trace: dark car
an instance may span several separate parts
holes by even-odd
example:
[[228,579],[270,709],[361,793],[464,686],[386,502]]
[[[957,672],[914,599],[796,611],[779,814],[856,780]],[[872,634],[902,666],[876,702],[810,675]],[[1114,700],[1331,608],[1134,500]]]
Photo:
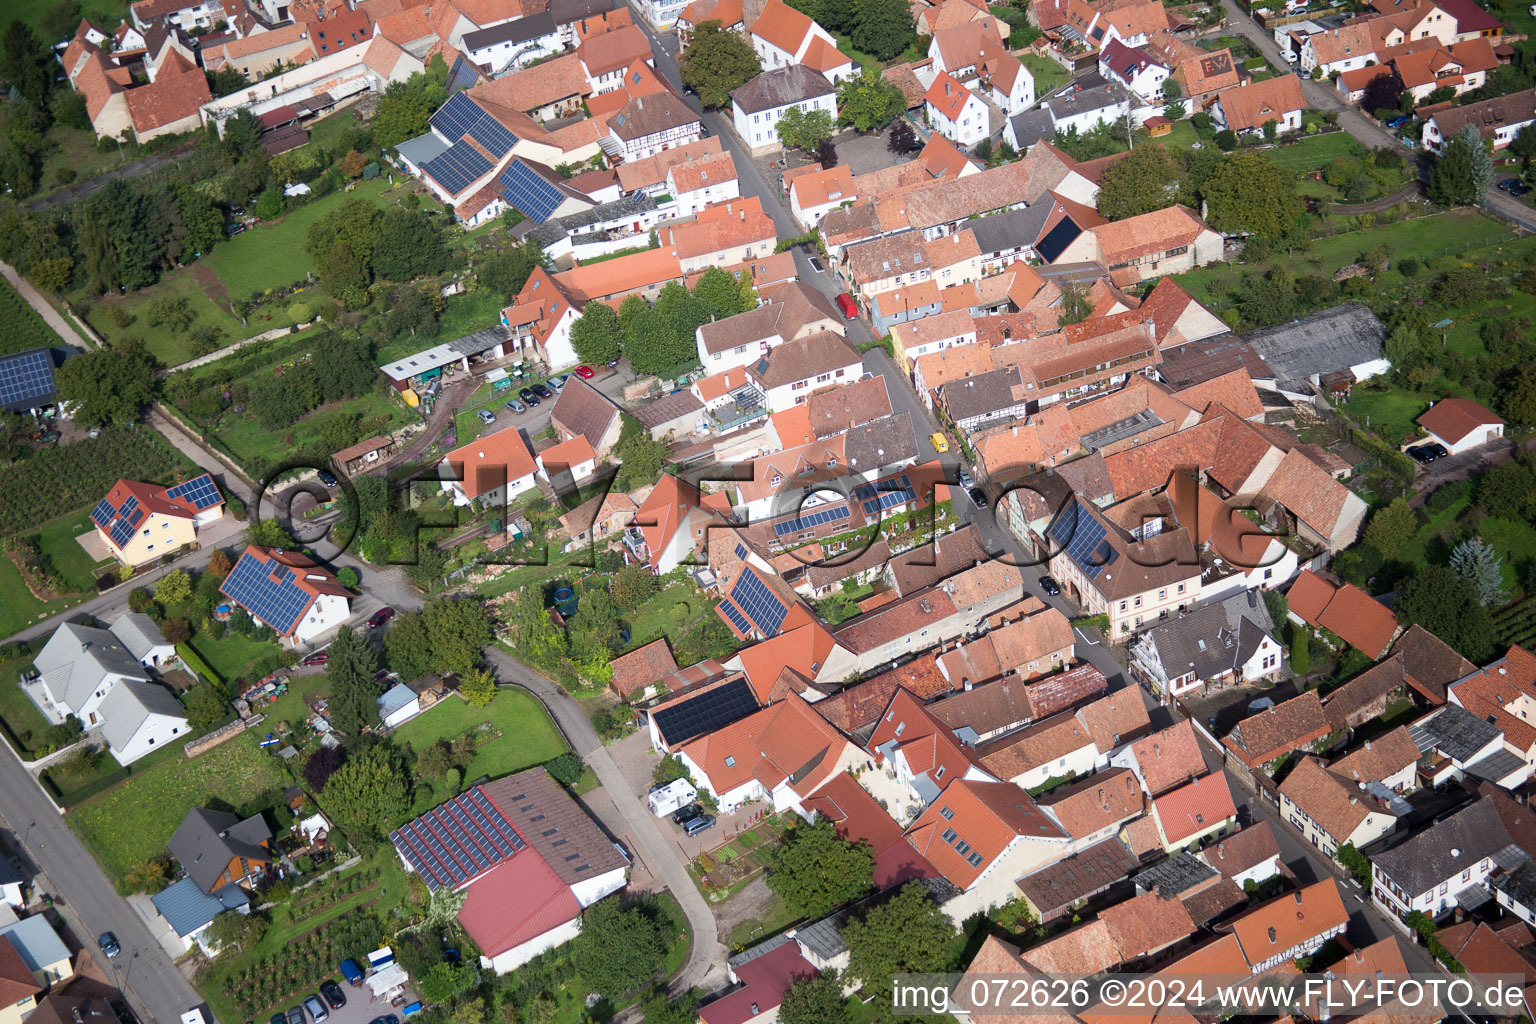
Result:
[[399,1018],[395,1015],[391,1014],[389,1015],[381,1016],[373,1019],[369,1024],[400,1024]]
[[535,407],[540,404],[539,398],[532,389],[526,387],[519,390],[519,395],[520,399],[529,406]]
[[1439,443],[1432,442],[1407,449],[1406,454],[1423,465],[1427,465],[1449,454],[1447,449]]
[[683,825],[695,818],[699,816],[703,813],[701,806],[696,803],[691,803],[681,808],[673,814],[673,818],[674,824]]
[[268,1024],[287,1024],[287,1019],[285,1013],[279,1012],[272,1015],[269,1020]]
[[988,500],[982,489],[978,487],[973,487],[968,492],[969,497],[978,508],[988,508]]
[[369,619],[369,626],[373,628],[378,628],[383,626],[390,622],[395,615],[395,610],[391,607],[386,606],[376,611]]
[[225,226],[226,236],[231,238],[245,231],[247,226],[243,223],[235,223]]
[[554,397],[554,393],[549,387],[542,383],[533,385],[532,389],[540,398],[549,399]]
[[333,487],[337,486],[338,482],[337,478],[331,473],[325,470],[318,470],[317,475],[321,483],[327,487]]
[[1498,187],[1514,196],[1524,196],[1529,194],[1533,191],[1532,187],[1521,180],[1520,178],[1507,178],[1499,182]]
[[121,951],[120,945],[114,933],[109,931],[100,935],[97,943],[107,958],[111,959],[117,957]]
[[1059,585],[1049,574],[1038,578],[1038,583],[1041,589],[1049,596],[1060,596],[1061,590]]
[[340,1009],[346,1005],[346,996],[341,987],[333,980],[328,979],[320,984],[319,989],[329,1008],[333,1010]]
[[304,1024],[304,1013],[301,1006],[294,1006],[287,1011],[287,1024]]
[[328,651],[322,650],[313,653],[307,656],[303,659],[302,664],[306,666],[319,666],[327,664],[328,660]]

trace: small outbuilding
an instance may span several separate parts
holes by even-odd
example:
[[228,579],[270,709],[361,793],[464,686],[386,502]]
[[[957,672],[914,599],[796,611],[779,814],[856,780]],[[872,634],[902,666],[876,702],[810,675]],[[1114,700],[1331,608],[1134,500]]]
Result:
[[1449,398],[1435,403],[1415,421],[1426,430],[1434,441],[1439,442],[1453,455],[1501,438],[1504,434],[1505,421],[1474,400],[1461,398]]

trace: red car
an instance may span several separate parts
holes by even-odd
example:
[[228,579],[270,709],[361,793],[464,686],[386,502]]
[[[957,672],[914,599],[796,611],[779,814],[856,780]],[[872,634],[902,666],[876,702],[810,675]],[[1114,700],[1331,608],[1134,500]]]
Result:
[[373,628],[378,628],[387,624],[395,615],[395,610],[391,607],[383,607],[376,611],[369,619],[369,626]]
[[836,298],[836,302],[843,313],[848,320],[856,319],[858,315],[858,309],[857,305],[851,296],[847,293],[841,293]]
[[318,666],[327,664],[328,660],[328,651],[322,650],[311,654],[304,658],[302,664],[306,666]]
[[594,375],[594,371],[589,365],[581,365],[576,368],[575,372],[577,376],[583,379],[591,379]]

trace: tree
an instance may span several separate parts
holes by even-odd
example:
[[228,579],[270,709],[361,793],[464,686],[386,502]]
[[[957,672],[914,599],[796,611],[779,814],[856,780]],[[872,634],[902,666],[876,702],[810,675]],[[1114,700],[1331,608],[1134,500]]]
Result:
[[313,792],[323,791],[331,776],[341,767],[345,756],[339,747],[319,746],[305,763],[303,771],[305,780]]
[[441,88],[434,86],[424,74],[418,73],[403,82],[396,82],[389,85],[380,99],[377,111],[370,124],[377,146],[387,151],[400,143],[429,131],[432,111],[446,99]]
[[124,338],[103,348],[95,349],[65,361],[56,372],[55,377],[60,397],[75,407],[74,420],[89,425],[102,425],[130,422],[137,419],[140,409],[152,401],[157,391],[156,360],[139,339]]
[[1521,159],[1523,169],[1528,169],[1531,163],[1532,158],[1536,156],[1536,126],[1527,125],[1518,131],[1508,147],[1508,153]]
[[768,887],[781,897],[790,911],[800,918],[819,919],[838,907],[871,891],[873,887],[873,859],[866,845],[847,842],[840,838],[830,820],[821,819],[812,825],[801,824],[786,833],[774,853],[767,880]]
[[159,625],[159,630],[163,639],[172,646],[187,643],[191,637],[191,625],[185,617],[166,618]]
[[424,608],[423,615],[433,654],[437,664],[444,672],[466,675],[480,664],[485,647],[495,638],[490,618],[480,601],[467,597],[439,599]]
[[0,38],[0,75],[34,109],[41,110],[45,107],[53,82],[51,49],[25,22],[14,20],[8,24]]
[[712,19],[699,23],[682,56],[680,75],[683,84],[696,92],[702,104],[710,108],[725,107],[730,101],[730,92],[762,73],[761,62],[753,47],[742,35],[724,28],[718,20]]
[[571,341],[577,356],[583,362],[600,366],[619,358],[622,330],[618,314],[609,304],[598,301],[591,301],[586,304],[581,315],[571,327]]
[[1181,98],[1183,94],[1183,90],[1179,81],[1173,77],[1168,77],[1163,82],[1161,86],[1161,94],[1165,101],[1172,102]]
[[1404,84],[1397,70],[1393,69],[1383,74],[1379,74],[1368,83],[1362,93],[1360,108],[1369,113],[1380,111],[1390,111],[1394,116],[1397,112],[1398,104],[1404,90]]
[[1494,654],[1494,634],[1487,610],[1479,601],[1471,586],[1447,566],[1431,565],[1410,576],[1399,585],[1396,606],[1399,622],[1405,626],[1419,625],[1437,636],[1474,663],[1487,662]]
[[260,140],[263,130],[261,123],[247,108],[241,107],[220,125],[222,148],[227,159],[231,162],[240,162],[249,154],[254,153],[260,146]]
[[1536,479],[1529,468],[1517,460],[1509,460],[1489,468],[1475,479],[1475,504],[1484,514],[1519,519],[1528,519],[1536,508]]
[[494,255],[485,260],[476,270],[476,279],[481,286],[489,288],[510,301],[522,288],[535,269],[548,266],[549,262],[540,245],[535,241],[530,239],[512,250]]
[[820,972],[812,978],[796,980],[784,996],[777,1016],[781,1024],[841,1024],[849,1019],[840,983],[836,971]]
[[206,732],[222,723],[229,714],[229,706],[221,693],[208,683],[199,683],[188,691],[185,702],[189,726],[198,734]]
[[207,937],[215,946],[221,947],[227,944],[243,952],[255,946],[266,933],[268,922],[266,916],[258,912],[242,913],[231,910],[217,914],[208,926]]
[[328,715],[335,728],[352,739],[361,736],[365,728],[378,723],[378,704],[379,688],[373,677],[376,667],[376,655],[371,644],[349,626],[342,626],[329,648],[326,672],[330,685]]
[[411,801],[406,772],[397,755],[387,743],[374,743],[351,755],[330,777],[323,790],[324,804],[337,824],[355,840],[369,842],[383,837],[409,814]]
[[336,164],[337,169],[347,178],[355,179],[361,176],[368,162],[368,158],[355,150],[350,150]]
[[490,670],[475,669],[459,677],[459,692],[471,707],[486,707],[496,696],[496,677]]
[[740,282],[727,271],[717,266],[711,266],[702,274],[692,290],[693,295],[702,303],[715,318],[721,319],[738,314],[745,309]]
[[1373,515],[1364,532],[1364,541],[1385,555],[1396,551],[1411,541],[1419,526],[1415,513],[1405,498],[1399,497]]
[[1502,560],[1494,548],[1479,538],[1469,538],[1456,546],[1451,552],[1450,567],[1469,587],[1481,605],[1488,606],[1501,604],[1507,599],[1508,595],[1503,583]]
[[1060,313],[1058,317],[1058,326],[1064,327],[1068,325],[1081,322],[1091,316],[1094,308],[1088,287],[1082,283],[1068,281],[1060,288],[1061,296]]
[[894,154],[903,155],[920,147],[913,126],[903,118],[896,121],[889,131],[887,138],[887,149]]
[[1204,181],[1202,191],[1207,204],[1207,218],[1212,227],[1227,233],[1249,232],[1274,240],[1281,239],[1293,230],[1297,219],[1304,210],[1303,202],[1296,192],[1293,175],[1257,152],[1247,151],[1232,156],[1217,166]]
[[638,904],[624,905],[617,896],[610,896],[584,910],[581,931],[572,944],[573,959],[579,974],[589,988],[605,996],[616,1005],[627,995],[640,988],[654,977],[664,958],[666,946],[659,923],[649,909]]
[[839,121],[861,133],[865,133],[883,128],[905,113],[906,101],[903,92],[873,65],[866,65],[859,76],[844,80],[838,88]]
[[894,975],[901,973],[932,973],[944,969],[954,931],[948,920],[923,886],[909,882],[891,899],[869,910],[861,917],[850,920],[843,928],[843,937],[850,953],[848,975],[861,981],[865,995],[889,1000]]
[[1336,849],[1335,856],[1339,863],[1349,870],[1359,885],[1369,894],[1371,887],[1372,869],[1369,859],[1356,848],[1353,843],[1344,843]]
[[1160,143],[1137,147],[1104,169],[1098,197],[1098,211],[1111,220],[1118,220],[1166,208],[1179,202],[1185,183],[1185,170],[1171,152]]
[[226,66],[214,71],[204,73],[212,98],[221,98],[248,87],[250,83],[239,70],[231,66]]
[[600,654],[599,663],[605,665],[610,655],[621,646],[619,610],[609,591],[594,590],[584,596],[570,625],[573,654]]
[[1484,200],[1491,178],[1491,162],[1476,125],[1468,124],[1445,144],[1442,154],[1433,166],[1428,187],[1428,197],[1435,203],[1446,206],[1464,206],[1477,205]]
[[185,571],[177,569],[167,573],[155,586],[154,592],[156,599],[166,606],[175,606],[190,600],[193,590],[191,578]]
[[853,46],[882,60],[889,60],[902,52],[916,38],[911,8],[905,0],[854,0],[853,7],[854,24],[850,35]]
[[1177,121],[1182,120],[1187,112],[1185,105],[1181,102],[1173,102],[1166,105],[1163,110],[1163,116],[1172,121]]
[[579,755],[568,751],[545,763],[544,767],[555,780],[569,787],[574,786],[578,783],[584,771],[584,765]]
[[1500,395],[1502,413],[1513,422],[1526,425],[1536,423],[1536,365],[1528,364],[1519,368],[1512,376],[1510,382]]
[[777,136],[784,147],[800,149],[807,154],[813,154],[818,147],[832,135],[833,123],[831,115],[823,110],[805,111],[798,107],[790,107],[780,117],[776,127]]
[[170,860],[164,856],[157,856],[141,862],[129,870],[125,878],[126,883],[131,892],[153,894],[160,892],[170,881]]
[[817,146],[814,156],[819,165],[824,169],[830,169],[838,164],[838,156],[835,144],[829,139],[825,139]]
[[70,38],[77,27],[81,18],[80,6],[76,0],[61,0],[39,18],[39,27],[44,34],[45,38],[60,41]]
[[1238,145],[1238,138],[1234,130],[1228,129],[1222,129],[1215,134],[1214,141],[1219,149],[1223,152],[1230,152],[1236,149]]
[[446,266],[448,249],[445,245],[442,233],[435,222],[419,211],[394,209],[387,211],[378,223],[371,263],[373,271],[378,278],[390,281],[408,281],[416,277],[440,273]]

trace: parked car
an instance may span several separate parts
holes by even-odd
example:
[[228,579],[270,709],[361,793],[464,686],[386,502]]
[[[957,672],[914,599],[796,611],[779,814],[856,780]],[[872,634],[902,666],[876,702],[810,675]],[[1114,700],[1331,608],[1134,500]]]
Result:
[[340,1009],[346,1005],[346,995],[340,986],[333,980],[327,979],[320,984],[320,992],[330,1009]]
[[958,479],[961,486],[966,489],[971,489],[974,485],[974,480],[966,468],[963,466],[959,468]]
[[328,660],[328,651],[322,650],[313,653],[307,656],[303,659],[302,664],[306,666],[319,666],[327,664]]
[[529,388],[525,387],[519,390],[519,398],[530,407],[537,407],[540,403],[538,396]]
[[1049,596],[1060,596],[1061,590],[1059,585],[1050,575],[1042,575],[1037,581],[1041,589]]
[[546,399],[550,399],[554,397],[554,392],[545,384],[541,383],[532,385],[533,391],[541,398]]
[[674,824],[683,825],[695,818],[699,817],[703,813],[702,808],[698,803],[690,803],[677,810],[673,815]]
[[232,238],[246,230],[247,226],[243,223],[237,223],[226,225],[225,231],[228,238]]
[[856,303],[851,296],[847,292],[839,294],[836,298],[836,302],[846,319],[851,320],[856,319],[858,315],[858,308]]
[[548,383],[557,393],[562,391],[568,381],[570,374],[567,373],[550,379]]
[[1422,464],[1427,465],[1441,458],[1448,456],[1449,452],[1445,447],[1437,442],[1430,442],[1406,450],[1406,454]]
[[373,1019],[369,1024],[400,1024],[399,1018],[395,1015],[391,1014],[389,1015],[381,1016]]
[[489,424],[495,421],[495,413],[485,409],[481,409],[476,414],[479,420],[484,424]]
[[1522,197],[1531,193],[1534,189],[1520,179],[1511,177],[1498,182],[1498,188],[1514,196]]
[[304,1014],[301,1006],[294,1006],[287,1011],[287,1024],[304,1024]]
[[949,450],[949,444],[946,437],[941,432],[935,432],[930,435],[930,442],[938,453],[947,453]]
[[512,399],[503,404],[506,408],[515,414],[519,414],[525,412],[527,407],[520,401],[516,399]]
[[109,931],[101,934],[98,939],[98,945],[108,959],[116,958],[121,953],[121,948],[117,938],[113,932]]
[[1402,126],[1406,124],[1411,120],[1411,116],[1405,114],[1394,118],[1386,122],[1386,127],[1390,129],[1394,129]]
[[1298,70],[1298,76],[1304,80],[1312,80],[1313,76],[1312,72],[1304,68]]
[[338,482],[337,478],[331,473],[323,469],[317,471],[318,478],[323,485],[327,487],[333,487],[337,486]]
[[387,606],[377,610],[369,619],[369,626],[373,628],[378,628],[383,626],[392,620],[396,613],[392,607]]
[[684,828],[685,834],[690,837],[695,836],[713,827],[717,821],[713,815],[703,814],[688,821]]
[[968,495],[974,504],[979,508],[987,508],[989,503],[984,491],[978,487],[973,487],[968,490]]
[[268,1024],[287,1024],[287,1019],[286,1014],[282,1012],[279,1012],[272,1015],[269,1019]]
[[594,376],[594,372],[593,368],[584,364],[577,367],[575,371],[576,375],[583,380],[590,379]]
[[305,998],[303,1006],[310,1016],[314,1024],[319,1024],[328,1019],[329,1013],[319,996],[312,995]]

